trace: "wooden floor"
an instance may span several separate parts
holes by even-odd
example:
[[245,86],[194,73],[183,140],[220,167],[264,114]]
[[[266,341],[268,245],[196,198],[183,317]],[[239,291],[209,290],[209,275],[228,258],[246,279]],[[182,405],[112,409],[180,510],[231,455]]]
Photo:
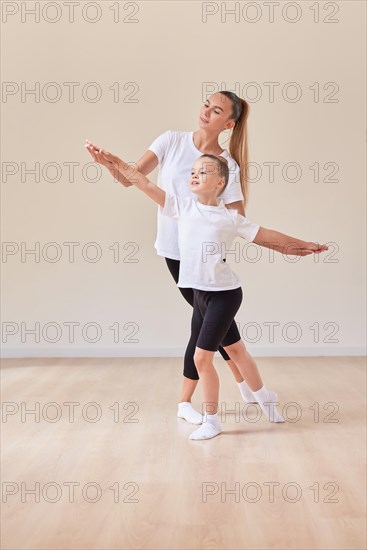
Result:
[[[273,425],[263,416],[259,418],[257,406],[245,407],[226,364],[219,357],[214,360],[221,380],[222,435],[207,441],[189,441],[188,436],[196,427],[176,417],[176,404],[181,383],[181,358],[90,359],[2,359],[1,381],[2,395],[2,549],[178,549],[366,549],[365,444],[365,359],[356,357],[256,358],[266,386],[277,391],[287,422]],[[199,386],[193,402],[199,409],[201,393]],[[39,418],[26,412],[38,408]],[[71,402],[75,405],[73,423]]]

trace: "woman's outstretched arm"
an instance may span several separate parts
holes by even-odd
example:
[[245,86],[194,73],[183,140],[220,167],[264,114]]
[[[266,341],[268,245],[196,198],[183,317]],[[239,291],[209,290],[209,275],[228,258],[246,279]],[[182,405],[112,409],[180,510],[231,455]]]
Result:
[[252,242],[261,246],[269,248],[284,254],[291,255],[305,256],[314,253],[318,254],[328,249],[328,246],[312,242],[307,242],[271,229],[267,229],[261,226],[255,238]]

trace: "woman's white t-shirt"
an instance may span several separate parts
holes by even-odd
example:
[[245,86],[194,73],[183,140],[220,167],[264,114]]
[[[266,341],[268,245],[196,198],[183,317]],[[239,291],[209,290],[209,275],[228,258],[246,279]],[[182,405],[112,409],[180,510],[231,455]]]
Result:
[[226,252],[231,251],[232,242],[236,236],[240,236],[252,243],[255,238],[260,226],[239,214],[236,209],[227,209],[222,201],[216,206],[205,205],[191,197],[182,198],[166,192],[165,205],[158,208],[163,216],[177,221],[178,235],[178,243],[181,257],[179,274],[178,287],[212,291],[228,290],[237,288],[241,286],[241,281],[226,262]]
[[[154,152],[159,162],[158,185],[167,192],[183,198],[193,196],[188,184],[193,164],[202,154],[195,146],[193,140],[193,131],[188,132],[168,130],[156,138],[148,149]],[[173,259],[180,260],[180,254],[178,242],[177,220],[167,216],[162,216],[159,207],[157,213],[157,237],[154,245],[158,255]],[[221,197],[225,204],[244,200],[241,188],[239,166],[225,149],[221,154],[227,160],[229,168],[229,180],[226,188]]]

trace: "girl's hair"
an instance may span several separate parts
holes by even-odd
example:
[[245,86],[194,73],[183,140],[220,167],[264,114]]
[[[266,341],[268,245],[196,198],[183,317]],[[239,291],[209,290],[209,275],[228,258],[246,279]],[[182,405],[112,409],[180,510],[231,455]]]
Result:
[[219,173],[221,178],[223,177],[225,182],[223,187],[219,193],[218,192],[218,196],[222,194],[224,191],[228,183],[229,177],[229,169],[227,160],[223,157],[210,154],[204,154],[199,158],[209,158],[215,161],[216,163],[217,169]]
[[229,143],[229,152],[232,158],[236,161],[240,168],[240,180],[242,193],[244,197],[244,208],[246,208],[248,197],[248,150],[247,127],[247,120],[249,113],[249,104],[243,99],[237,96],[234,92],[226,91],[220,91],[219,93],[223,94],[231,100],[232,104],[232,114],[230,118],[234,119],[235,123]]

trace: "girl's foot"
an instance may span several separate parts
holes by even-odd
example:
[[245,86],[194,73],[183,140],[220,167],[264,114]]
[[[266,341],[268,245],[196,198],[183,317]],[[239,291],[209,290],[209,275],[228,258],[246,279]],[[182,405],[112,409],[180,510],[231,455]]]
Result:
[[193,408],[191,402],[180,402],[178,405],[178,409],[177,416],[184,419],[190,423],[195,424],[201,424],[203,421],[203,416]]
[[211,415],[206,414],[203,422],[202,426],[190,434],[189,439],[192,440],[203,440],[212,438],[216,436],[221,433],[221,429],[220,422],[217,416],[217,414]]

